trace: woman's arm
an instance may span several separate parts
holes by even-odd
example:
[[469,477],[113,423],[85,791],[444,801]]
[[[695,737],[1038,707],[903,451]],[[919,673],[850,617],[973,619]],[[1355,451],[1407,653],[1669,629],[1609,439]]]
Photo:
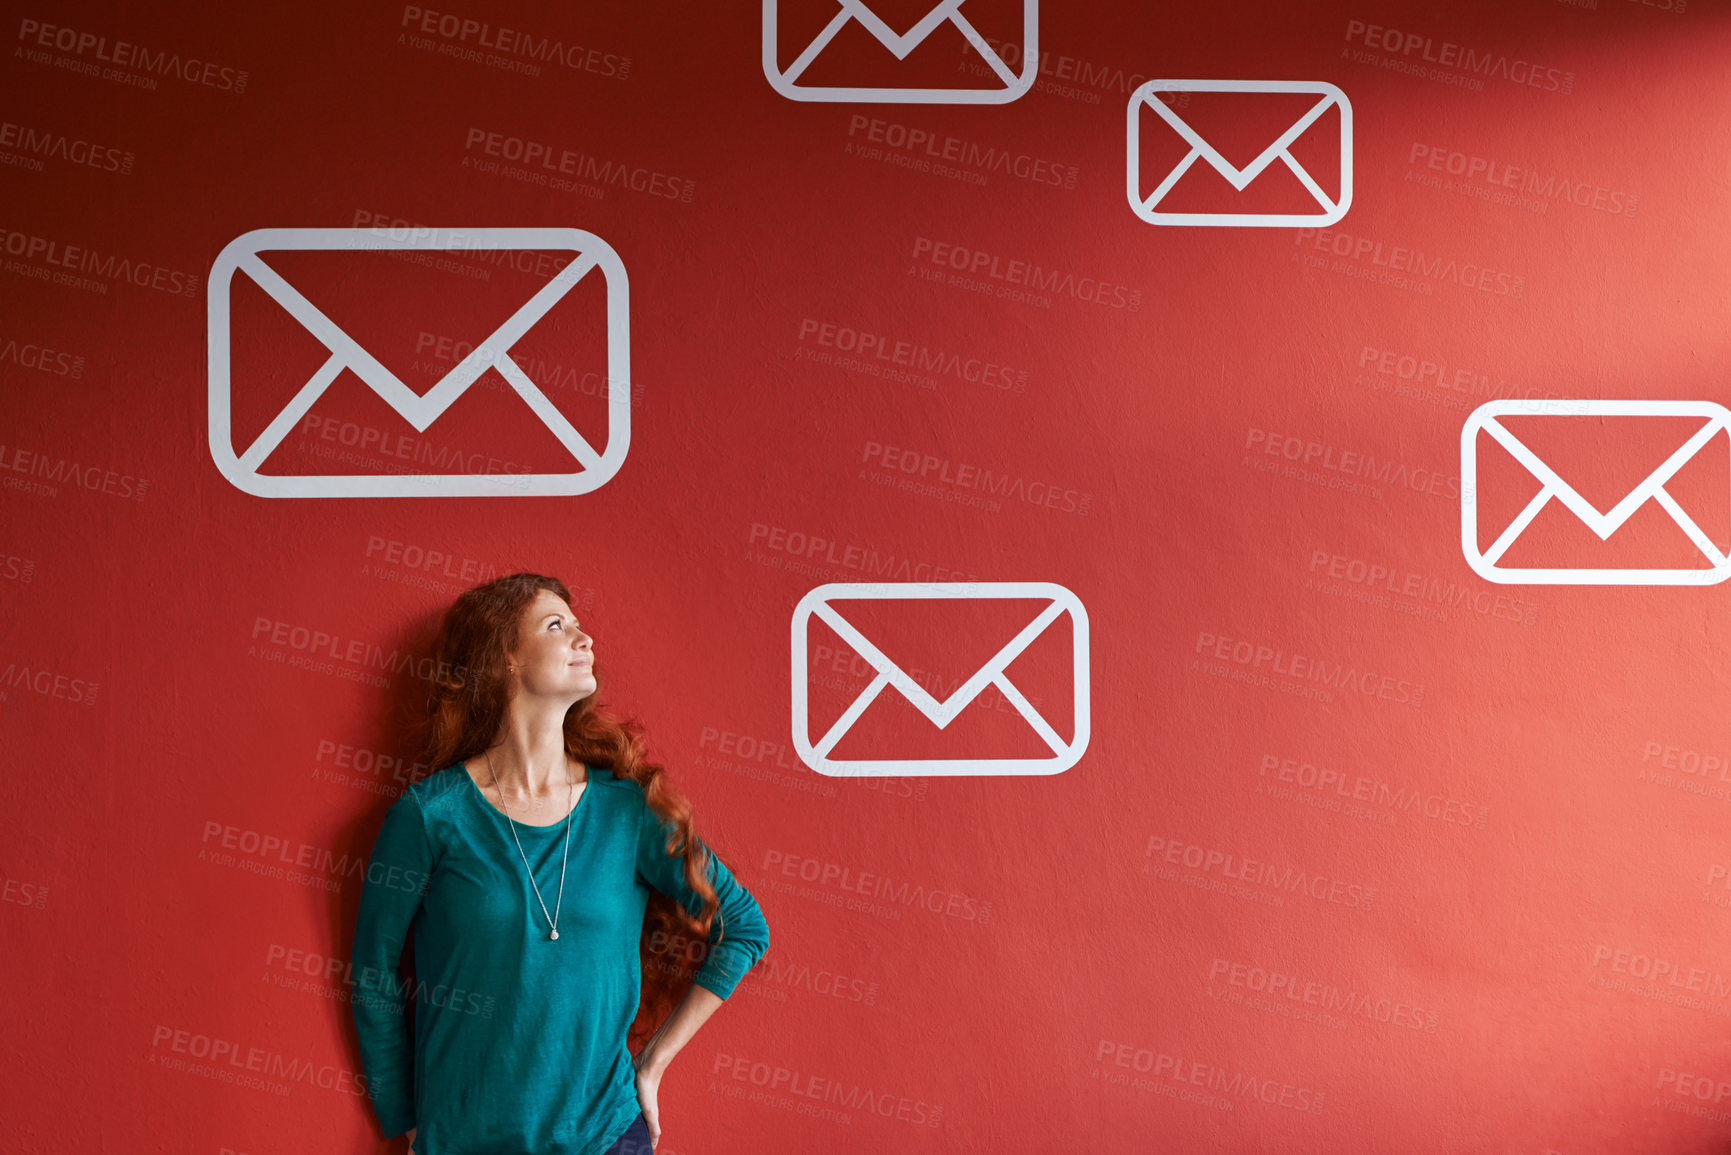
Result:
[[[736,881],[724,863],[710,849],[708,875],[720,906],[709,933],[707,957],[682,1000],[635,1058],[637,1095],[653,1146],[659,1142],[658,1093],[660,1079],[673,1058],[729,996],[741,978],[768,950],[768,926],[754,897]],[[674,829],[644,805],[641,813],[637,852],[637,872],[644,882],[681,903],[694,916],[702,907],[702,901],[684,879],[683,858],[669,855],[665,846]]]
[[637,1096],[653,1148],[658,1144],[662,1129],[659,1122],[658,1099],[659,1083],[671,1060],[695,1034],[698,1029],[725,1001],[710,989],[694,984],[635,1059]]
[[637,1071],[659,1078],[671,1061],[725,1000],[706,988],[694,984],[682,1000],[647,1043],[635,1060]]
[[[720,904],[708,935],[707,957],[694,978],[694,983],[725,1001],[742,977],[766,953],[769,942],[767,923],[755,898],[737,880],[713,850],[708,847],[708,877]],[[665,846],[674,828],[643,805],[637,852],[639,876],[649,885],[679,902],[694,916],[701,910],[702,901],[685,880],[682,857],[669,855]]]
[[376,839],[363,881],[351,958],[354,989],[351,1003],[367,1091],[385,1136],[393,1136],[411,1129],[414,1124],[414,1037],[406,1009],[405,987],[398,982],[397,970],[410,926],[420,907],[435,857],[418,801],[407,792],[390,807]]

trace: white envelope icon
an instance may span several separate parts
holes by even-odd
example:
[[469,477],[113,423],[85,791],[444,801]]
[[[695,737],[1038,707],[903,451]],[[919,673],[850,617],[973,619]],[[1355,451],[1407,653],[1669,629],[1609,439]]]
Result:
[[[764,74],[775,90],[792,100],[819,102],[926,103],[943,104],[1006,104],[1030,90],[1038,72],[1037,0],[1023,0],[1023,25],[1020,75],[1013,71],[961,11],[965,0],[941,0],[905,33],[898,34],[862,0],[816,0],[826,6],[835,2],[840,10],[785,69],[781,68],[778,41],[778,4],[788,0],[764,0],[762,49]],[[941,25],[950,24],[959,30],[987,66],[1003,83],[982,88],[846,87],[801,86],[797,81],[845,26],[857,22],[898,60],[903,60]]]
[[[820,773],[833,776],[1035,775],[1059,773],[1077,764],[1089,741],[1088,617],[1078,597],[1061,585],[1044,582],[994,582],[986,583],[829,583],[812,589],[797,603],[792,620],[792,723],[795,748],[803,762]],[[836,604],[858,599],[1042,599],[1051,603],[941,702],[892,661],[839,611]],[[828,754],[886,687],[899,693],[940,730],[947,727],[989,685],[994,686],[1051,749],[1052,757],[939,759],[901,758],[834,760]],[[1072,640],[1073,736],[1067,743],[1005,675],[1005,669],[1062,614],[1070,614]],[[807,624],[815,614],[876,671],[876,676],[826,732],[813,741],[809,725]]]
[[[400,233],[338,228],[267,228],[244,233],[226,245],[214,263],[208,282],[208,441],[217,469],[237,488],[260,497],[345,497],[567,495],[591,492],[617,473],[628,450],[630,417],[628,291],[625,269],[615,250],[593,234],[572,228],[407,229]],[[568,263],[429,390],[419,396],[258,255],[262,252],[289,250],[371,251],[403,249],[467,252],[506,249],[558,250],[573,253]],[[496,369],[575,460],[571,473],[293,475],[259,474],[258,469],[345,368],[354,374],[420,433],[426,431],[487,369]],[[587,274],[599,268],[606,288],[608,431],[604,452],[594,449],[514,361],[510,349]],[[242,271],[328,349],[331,355],[249,446],[237,447],[232,443],[231,280]]]
[[[1155,225],[1249,227],[1319,227],[1333,224],[1345,217],[1352,201],[1352,112],[1349,100],[1339,87],[1323,82],[1248,80],[1190,80],[1156,79],[1143,84],[1131,95],[1127,112],[1127,195],[1131,209],[1143,220]],[[1242,169],[1237,167],[1155,94],[1162,92],[1313,94],[1321,98]],[[1182,177],[1199,160],[1203,160],[1240,193],[1276,161],[1283,163],[1307,190],[1320,211],[1283,214],[1259,212],[1161,212],[1157,207]],[[1329,108],[1339,109],[1339,199],[1332,199],[1288,150]],[[1146,197],[1141,193],[1139,108],[1148,107],[1190,145],[1190,150]]]
[[[1496,400],[1474,409],[1461,431],[1462,549],[1471,568],[1486,580],[1506,584],[1601,585],[1710,585],[1731,578],[1731,560],[1665,487],[1669,481],[1716,436],[1731,431],[1731,411],[1713,402],[1684,400],[1543,400]],[[1607,511],[1601,512],[1497,419],[1512,415],[1566,418],[1583,416],[1700,418],[1703,422],[1655,469]],[[1700,551],[1708,566],[1648,568],[1531,567],[1504,568],[1499,560],[1553,499],[1574,514],[1603,542],[1649,502],[1655,503]],[[1488,548],[1480,549],[1477,450],[1481,432],[1491,437],[1542,484],[1538,491]],[[1713,512],[1721,519],[1731,516],[1731,493],[1720,493]]]

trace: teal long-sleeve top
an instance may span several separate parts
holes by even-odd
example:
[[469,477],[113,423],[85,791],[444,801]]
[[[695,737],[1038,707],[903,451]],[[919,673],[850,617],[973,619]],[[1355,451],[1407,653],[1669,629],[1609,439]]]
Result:
[[[554,941],[506,819],[458,763],[412,785],[388,810],[368,861],[353,943],[354,1018],[368,1093],[386,1137],[417,1127],[416,1155],[602,1155],[639,1112],[627,1035],[640,998],[640,936],[651,887],[674,898],[695,915],[702,902],[684,880],[682,859],[664,852],[671,828],[648,808],[641,784],[593,766],[570,818],[569,855]],[[709,876],[720,903],[707,957],[693,980],[724,999],[768,948],[768,928],[757,902],[711,850]],[[564,821],[544,827],[516,823],[516,833],[549,912],[556,906],[566,834]],[[415,977],[398,979],[398,959],[412,932]]]

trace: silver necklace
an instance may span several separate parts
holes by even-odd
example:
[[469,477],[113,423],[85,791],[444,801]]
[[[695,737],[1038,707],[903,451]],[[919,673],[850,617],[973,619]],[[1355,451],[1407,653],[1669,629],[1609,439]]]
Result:
[[497,789],[515,840],[536,896],[550,925],[550,941],[559,938],[556,926],[557,917],[562,901],[562,894],[565,877],[565,865],[568,860],[570,821],[574,808],[570,801],[574,796],[574,777],[569,782],[568,810],[566,822],[564,858],[562,860],[560,886],[553,915],[548,914],[533,874],[516,832],[516,824],[510,815],[503,791],[498,782],[490,760],[490,752],[484,751],[490,774]]

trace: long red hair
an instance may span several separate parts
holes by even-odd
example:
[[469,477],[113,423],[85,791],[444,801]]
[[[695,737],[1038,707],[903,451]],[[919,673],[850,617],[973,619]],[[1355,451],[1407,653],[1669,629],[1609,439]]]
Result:
[[[664,848],[670,856],[682,857],[685,881],[704,901],[695,919],[675,900],[656,891],[650,895],[640,942],[641,986],[639,1010],[627,1036],[633,1050],[668,1014],[687,989],[705,953],[707,934],[720,904],[708,877],[708,855],[694,828],[691,805],[666,779],[664,766],[648,760],[646,742],[635,719],[615,717],[598,703],[601,685],[600,662],[596,662],[597,692],[571,706],[563,725],[565,750],[572,758],[642,784],[649,809],[676,828]],[[434,672],[426,705],[421,762],[436,771],[481,755],[493,743],[505,722],[509,699],[508,652],[517,647],[522,615],[543,589],[570,603],[569,589],[557,578],[517,572],[464,591],[444,615],[436,640]]]

